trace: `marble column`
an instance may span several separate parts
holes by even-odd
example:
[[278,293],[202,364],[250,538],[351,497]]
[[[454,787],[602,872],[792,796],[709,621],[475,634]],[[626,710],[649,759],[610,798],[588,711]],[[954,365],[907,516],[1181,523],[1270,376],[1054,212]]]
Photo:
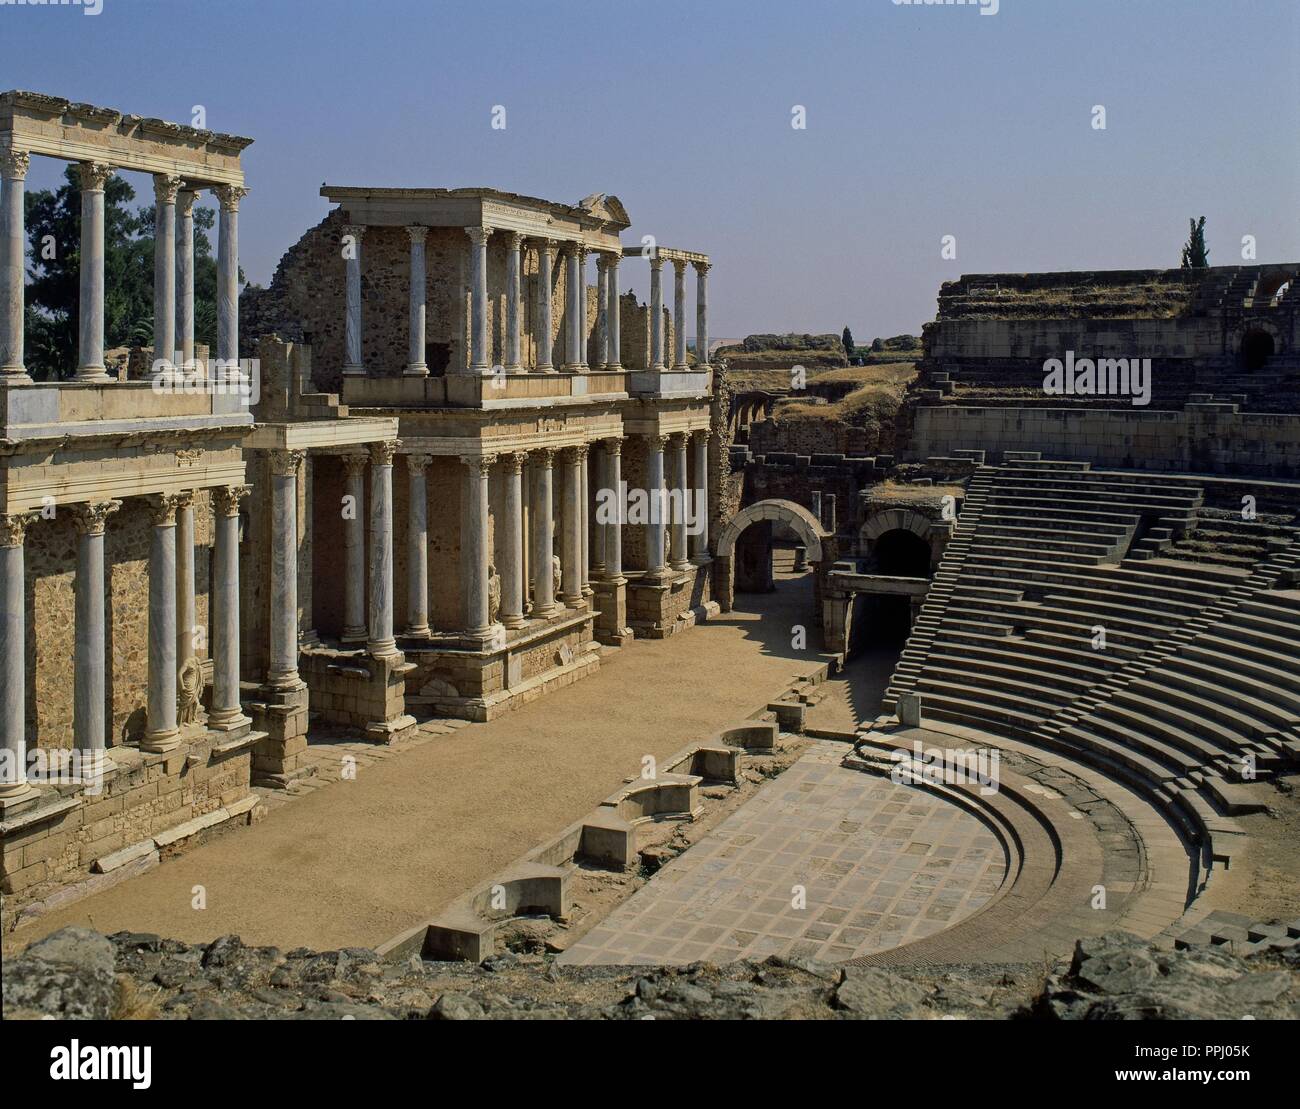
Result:
[[31,161],[28,153],[6,147],[0,150],[0,384],[30,382],[24,360],[26,234],[25,229],[25,178]]
[[233,731],[251,722],[242,711],[240,696],[240,587],[239,561],[240,500],[251,492],[248,485],[218,487],[212,491],[214,512],[214,577],[212,593],[212,622],[213,688],[208,724],[211,729]]
[[594,595],[590,582],[591,523],[590,500],[590,478],[589,471],[590,449],[586,444],[578,448],[580,476],[579,487],[579,514],[580,514],[578,551],[579,555],[581,591],[585,599]]
[[585,501],[591,523],[589,530],[590,552],[588,566],[588,579],[602,580],[605,575],[605,541],[606,529],[603,519],[602,502],[600,491],[609,488],[607,475],[608,460],[604,441],[597,441],[595,449],[589,452],[588,469],[588,488]]
[[362,336],[363,332],[361,271],[362,263],[362,245],[366,229],[365,225],[347,224],[342,227],[342,246],[345,264],[345,361],[342,372],[346,376],[365,376],[362,349]]
[[368,461],[368,455],[357,453],[342,456],[344,475],[344,499],[342,504],[344,541],[344,624],[341,636],[342,642],[363,642],[367,635],[365,595],[366,591],[365,526],[365,478]]
[[506,310],[506,344],[504,369],[508,372],[517,372],[522,368],[521,359],[522,312],[521,296],[523,235],[512,231],[507,237]]
[[500,620],[507,629],[523,627],[525,623],[524,613],[526,586],[524,561],[522,473],[525,455],[519,453],[510,453],[502,456],[504,476],[502,562],[500,569],[501,581],[501,599]]
[[26,530],[38,517],[34,514],[0,514],[0,740],[3,744],[3,760],[0,764],[0,801],[7,805],[27,800],[35,793],[26,778],[26,702],[25,593],[24,542]]
[[647,577],[653,580],[666,577],[665,558],[665,529],[667,510],[665,494],[664,455],[666,436],[660,435],[646,436],[647,457],[646,462],[646,487],[650,500],[649,520],[646,525],[646,565]]
[[607,360],[606,369],[610,371],[622,371],[621,356],[619,273],[620,254],[611,254],[607,260],[606,299],[607,329]]
[[563,249],[563,253],[566,263],[566,296],[565,329],[566,347],[564,368],[566,372],[575,373],[581,369],[581,348],[579,290],[581,282],[579,249],[575,243],[566,243]]
[[272,501],[270,651],[267,684],[272,690],[295,691],[303,687],[298,671],[299,640],[297,587],[298,583],[297,553],[298,541],[298,472],[306,456],[305,450],[272,450],[270,454]]
[[153,174],[155,197],[154,278],[153,298],[154,328],[153,376],[168,373],[176,364],[176,301],[177,297],[176,270],[176,202],[181,180],[177,175]]
[[608,329],[608,255],[602,252],[597,255],[597,315],[596,328],[597,348],[595,368],[599,370],[607,369],[609,360],[608,343],[609,334]]
[[697,529],[690,537],[691,561],[698,565],[709,562],[709,508],[708,453],[710,434],[701,430],[693,435],[694,469],[694,509],[697,517],[693,522]]
[[685,278],[687,262],[681,259],[674,259],[674,355],[672,368],[677,371],[684,371],[688,369],[686,331],[686,299]]
[[707,276],[711,264],[707,262],[694,262],[696,274],[696,355],[697,369],[701,369],[709,365],[709,339],[707,315]]
[[680,432],[670,436],[671,468],[669,481],[670,495],[666,498],[670,516],[670,566],[673,570],[682,571],[689,568],[690,564],[687,552],[686,507],[688,489],[687,470],[687,451],[686,436]]
[[657,371],[664,371],[664,331],[662,277],[662,260],[656,252],[650,259],[651,289],[651,327],[650,370]]
[[560,600],[567,606],[580,606],[583,600],[581,584],[581,488],[581,465],[576,448],[568,447],[560,452],[563,487],[562,493],[561,554],[562,579]]
[[108,516],[122,507],[120,500],[72,505],[73,521],[78,533],[75,597],[73,747],[84,753],[91,752],[88,765],[83,764],[83,777],[100,773],[104,769],[103,756],[106,744],[105,693],[106,686],[104,538]]
[[587,281],[587,249],[583,246],[579,246],[576,251],[578,260],[578,282],[577,289],[578,311],[577,365],[584,373],[588,368],[588,314]]
[[617,438],[604,439],[606,488],[613,489],[616,495],[616,513],[614,519],[604,525],[604,580],[614,584],[623,583],[621,543],[623,516],[623,500],[621,488],[621,454],[622,440]]
[[150,553],[148,611],[148,690],[146,731],[141,743],[141,750],[154,753],[168,752],[179,746],[180,736],[177,722],[176,611],[176,509],[179,497],[172,494],[156,494],[148,498],[151,510],[152,528]]
[[465,614],[466,634],[471,638],[487,640],[493,635],[493,625],[490,610],[489,581],[489,563],[490,557],[488,535],[489,513],[489,482],[495,455],[479,455],[460,458],[467,468],[465,527],[462,557],[465,574]]
[[177,618],[176,641],[177,645],[176,658],[178,676],[195,653],[196,609],[195,597],[194,526],[194,495],[191,490],[177,495],[176,506],[176,600]]
[[554,448],[543,448],[530,453],[530,459],[534,474],[534,485],[532,501],[533,551],[534,602],[532,616],[545,619],[561,610],[555,599],[553,576],[553,498],[552,491]]
[[405,456],[408,472],[408,619],[405,634],[411,637],[428,638],[431,633],[428,617],[428,539],[427,510],[428,502],[426,470],[433,460],[429,454],[409,454]]
[[425,246],[428,230],[426,226],[412,225],[406,227],[410,245],[408,361],[403,373],[408,376],[428,376],[429,372],[425,356],[427,317],[427,289],[425,255]]
[[367,651],[378,658],[398,654],[394,633],[392,471],[397,442],[389,440],[369,444],[371,464],[369,559],[369,633],[367,643]]
[[79,165],[81,192],[79,339],[79,364],[74,378],[79,381],[106,382],[110,380],[104,365],[104,254],[105,210],[104,191],[107,180],[112,174],[112,167],[102,163],[84,162]]
[[193,209],[197,193],[193,189],[183,188],[177,193],[176,210],[175,279],[176,290],[175,311],[176,342],[181,356],[181,365],[189,370],[193,365],[195,356],[194,317],[194,224]]
[[539,267],[537,293],[537,360],[536,371],[544,373],[556,373],[553,363],[553,330],[552,307],[553,265],[556,255],[557,241],[545,238],[538,246]]
[[488,338],[488,295],[487,244],[493,230],[487,227],[469,227],[465,229],[471,243],[470,260],[471,308],[471,351],[470,372],[484,374],[490,372],[490,350]]
[[223,366],[233,369],[238,368],[239,358],[238,215],[240,202],[249,190],[241,186],[228,185],[216,188],[214,192],[219,202],[219,221],[217,275],[217,358]]

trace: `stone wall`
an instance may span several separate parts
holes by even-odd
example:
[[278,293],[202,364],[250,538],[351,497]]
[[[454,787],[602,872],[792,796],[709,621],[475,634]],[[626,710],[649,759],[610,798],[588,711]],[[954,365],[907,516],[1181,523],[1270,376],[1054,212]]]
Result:
[[1300,477],[1300,416],[1241,412],[1232,404],[1191,404],[1177,411],[1040,408],[981,408],[943,405],[917,407],[912,453],[916,458],[950,454],[958,448],[987,449],[989,462],[998,461],[1003,451],[1041,450],[1052,458],[1088,461],[1104,467],[1283,478]]

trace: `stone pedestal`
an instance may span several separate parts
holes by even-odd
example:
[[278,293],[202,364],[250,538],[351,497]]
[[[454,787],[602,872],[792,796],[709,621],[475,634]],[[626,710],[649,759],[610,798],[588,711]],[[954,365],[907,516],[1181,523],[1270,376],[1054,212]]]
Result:
[[248,704],[254,728],[265,735],[255,744],[252,763],[252,784],[285,789],[294,781],[315,774],[314,768],[303,766],[303,757],[307,747],[308,707],[308,688],[301,682],[298,689],[261,688],[258,699]]

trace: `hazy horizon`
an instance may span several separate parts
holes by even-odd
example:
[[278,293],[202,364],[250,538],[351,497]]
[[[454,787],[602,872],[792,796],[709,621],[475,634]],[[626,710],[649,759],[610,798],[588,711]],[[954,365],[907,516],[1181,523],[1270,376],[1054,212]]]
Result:
[[[712,254],[710,329],[714,336],[852,330],[857,342],[918,331],[934,314],[938,287],[963,273],[1175,267],[1190,217],[1206,215],[1211,265],[1241,264],[1241,237],[1255,236],[1259,263],[1299,259],[1300,7],[1291,0],[1238,0],[1234,3],[1002,0],[994,16],[971,6],[903,5],[890,0],[687,4],[674,0],[635,10],[583,2],[438,4],[393,0],[372,3],[106,0],[97,16],[72,6],[0,6],[0,84],[187,123],[202,104],[209,128],[253,137],[243,160],[251,192],[240,210],[241,261],[249,281],[267,285],[282,254],[329,210],[319,184],[485,186],[572,203],[595,191],[619,196],[633,219],[625,243],[642,236]],[[28,189],[57,184],[62,165],[34,158]],[[623,286],[647,295],[646,269],[629,262]],[[127,173],[141,204],[153,200],[145,177]],[[956,259],[940,257],[946,235],[956,237]],[[1093,128],[1095,105],[1106,107],[1106,130]],[[790,126],[796,105],[805,108],[806,129]],[[506,129],[491,127],[497,105],[506,109]]]

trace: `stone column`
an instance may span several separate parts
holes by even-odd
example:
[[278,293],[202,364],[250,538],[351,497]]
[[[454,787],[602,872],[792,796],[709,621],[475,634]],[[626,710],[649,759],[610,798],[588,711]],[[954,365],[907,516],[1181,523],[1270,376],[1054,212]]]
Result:
[[590,554],[588,566],[588,580],[599,580],[605,577],[605,537],[606,529],[601,508],[600,490],[609,488],[607,473],[608,459],[603,440],[597,442],[596,450],[589,452],[588,471],[589,487],[585,496],[585,502],[589,515],[589,530]]
[[428,231],[427,226],[414,225],[406,227],[410,243],[409,315],[408,361],[403,375],[416,376],[428,376],[429,372],[425,358],[427,301],[427,290],[425,256],[425,243]]
[[0,803],[10,805],[28,800],[34,793],[26,779],[26,684],[24,539],[27,527],[38,517],[34,514],[0,514],[0,739],[3,743],[4,761],[0,765]]
[[433,457],[427,454],[407,454],[406,458],[408,477],[408,620],[405,635],[413,637],[428,638],[431,632],[428,620],[428,569],[427,486],[425,472]]
[[5,148],[0,150],[0,384],[29,382],[31,378],[26,372],[24,358],[26,236],[25,231],[25,179],[31,158],[27,152]]
[[696,351],[697,369],[701,369],[709,365],[709,340],[707,316],[707,277],[710,266],[709,262],[694,262],[696,274],[696,312],[697,316],[696,329]]
[[606,310],[607,316],[607,371],[622,371],[621,354],[619,273],[618,268],[622,257],[617,254],[612,254],[608,257],[607,266]]
[[177,570],[175,582],[177,617],[176,642],[177,646],[176,659],[178,676],[195,653],[194,639],[196,620],[194,542],[194,492],[186,491],[176,496],[176,550]]
[[521,336],[522,332],[521,289],[523,234],[512,231],[507,237],[506,344],[504,369],[508,372],[518,372],[521,368]]
[[176,341],[181,354],[181,364],[188,369],[193,366],[195,355],[194,322],[194,227],[193,208],[197,193],[192,189],[182,188],[177,195],[176,211],[175,278],[176,291],[175,314]]
[[609,361],[608,340],[608,282],[609,256],[601,251],[597,256],[597,315],[596,328],[597,348],[595,368],[599,370],[606,370]]
[[495,455],[462,456],[461,460],[467,468],[466,504],[463,561],[465,573],[466,634],[472,638],[486,640],[492,638],[493,626],[490,612],[488,523],[489,519],[489,479]]
[[298,671],[299,633],[298,625],[297,572],[298,527],[297,482],[299,469],[306,456],[305,450],[272,450],[270,454],[272,482],[272,509],[270,651],[267,685],[276,691],[295,691],[303,687]]
[[586,282],[587,278],[587,268],[586,261],[588,252],[585,246],[578,246],[576,250],[578,261],[578,284],[577,288],[578,310],[578,335],[577,344],[578,360],[577,364],[584,373],[588,368],[588,310]]
[[176,305],[177,295],[176,272],[176,202],[181,179],[177,175],[153,174],[155,196],[154,277],[154,335],[153,372],[155,376],[165,372],[175,365],[176,345]]
[[669,482],[671,495],[666,498],[670,514],[670,567],[679,572],[688,569],[690,565],[687,553],[686,508],[688,488],[687,471],[687,451],[686,436],[680,432],[670,436],[671,456],[671,472]]
[[180,737],[177,723],[176,608],[176,510],[179,497],[172,494],[157,494],[148,498],[151,509],[152,527],[149,574],[148,623],[148,693],[146,732],[141,744],[141,750],[155,753],[168,752],[180,745]]
[[394,635],[392,473],[397,441],[389,440],[369,444],[371,463],[371,486],[369,564],[369,631],[367,651],[378,658],[398,654]]
[[651,285],[651,333],[650,370],[664,371],[664,333],[662,279],[662,260],[656,252],[650,259]]
[[487,244],[493,229],[486,227],[470,227],[465,229],[471,243],[470,264],[471,308],[471,352],[470,371],[482,374],[490,371],[490,350],[488,340],[488,302]]
[[562,470],[563,490],[562,494],[561,553],[562,580],[560,600],[567,606],[578,607],[582,602],[580,546],[582,542],[581,535],[581,465],[576,447],[563,448],[560,455]]
[[536,371],[546,373],[556,373],[552,360],[553,334],[552,305],[553,265],[556,255],[557,241],[550,239],[542,240],[538,248],[539,271],[538,276],[537,345],[538,350]]
[[345,563],[344,578],[344,625],[341,638],[344,642],[363,642],[367,636],[365,597],[366,591],[365,526],[365,476],[369,456],[357,453],[342,456],[345,479],[345,487],[343,505],[344,551]]
[[688,370],[686,332],[686,302],[685,277],[687,262],[681,259],[674,259],[674,358],[672,368],[676,371]]
[[532,500],[534,601],[533,616],[541,618],[552,616],[561,609],[555,600],[553,577],[553,505],[552,488],[554,448],[543,448],[530,453],[534,474],[534,494]]
[[213,689],[208,724],[210,728],[223,731],[235,731],[251,722],[242,710],[240,698],[240,644],[239,501],[251,491],[248,485],[218,487],[212,491],[214,507],[214,577],[212,595],[212,621]]
[[566,372],[577,372],[581,369],[579,287],[581,282],[579,250],[575,243],[566,243],[563,252],[566,263],[566,301],[565,324],[566,350],[564,368]]
[[692,522],[700,529],[690,536],[691,561],[698,566],[710,562],[709,546],[708,451],[710,436],[708,432],[702,431],[694,434],[693,441],[695,477],[694,486],[694,506],[697,518]]
[[225,367],[236,369],[239,361],[238,215],[240,202],[249,190],[241,186],[228,185],[216,188],[214,192],[219,202],[219,224],[217,274],[217,307],[218,311],[217,358]]
[[100,773],[104,769],[103,754],[106,744],[105,691],[106,687],[104,541],[107,517],[121,507],[120,500],[72,505],[73,522],[78,532],[75,598],[74,671],[74,747],[83,753],[90,752],[88,765],[83,767],[83,778]]
[[362,244],[366,230],[365,226],[353,224],[343,225],[342,246],[345,262],[346,297],[345,338],[345,361],[342,372],[346,376],[365,376],[362,349],[362,338],[363,330],[361,274]]
[[664,472],[664,449],[667,436],[661,435],[646,436],[647,456],[646,462],[647,476],[646,485],[650,500],[650,517],[646,526],[646,576],[652,580],[661,579],[666,576],[664,552],[666,506]]
[[78,381],[106,382],[110,379],[104,365],[104,191],[106,182],[112,173],[112,168],[104,163],[82,162],[79,167],[81,190],[79,342],[79,364],[75,375]]
[[606,487],[615,491],[617,508],[615,520],[604,524],[604,551],[605,567],[604,580],[613,583],[623,583],[621,552],[621,530],[623,519],[623,501],[621,487],[621,455],[622,439],[613,438],[604,440],[606,461],[605,474]]
[[590,598],[593,592],[590,582],[591,525],[589,462],[590,451],[587,445],[578,448],[580,477],[579,486],[579,554],[581,590],[584,598]]
[[523,627],[525,623],[524,610],[526,587],[524,560],[522,474],[524,455],[520,453],[509,453],[503,456],[504,477],[502,565],[500,569],[501,591],[500,620],[507,629]]

